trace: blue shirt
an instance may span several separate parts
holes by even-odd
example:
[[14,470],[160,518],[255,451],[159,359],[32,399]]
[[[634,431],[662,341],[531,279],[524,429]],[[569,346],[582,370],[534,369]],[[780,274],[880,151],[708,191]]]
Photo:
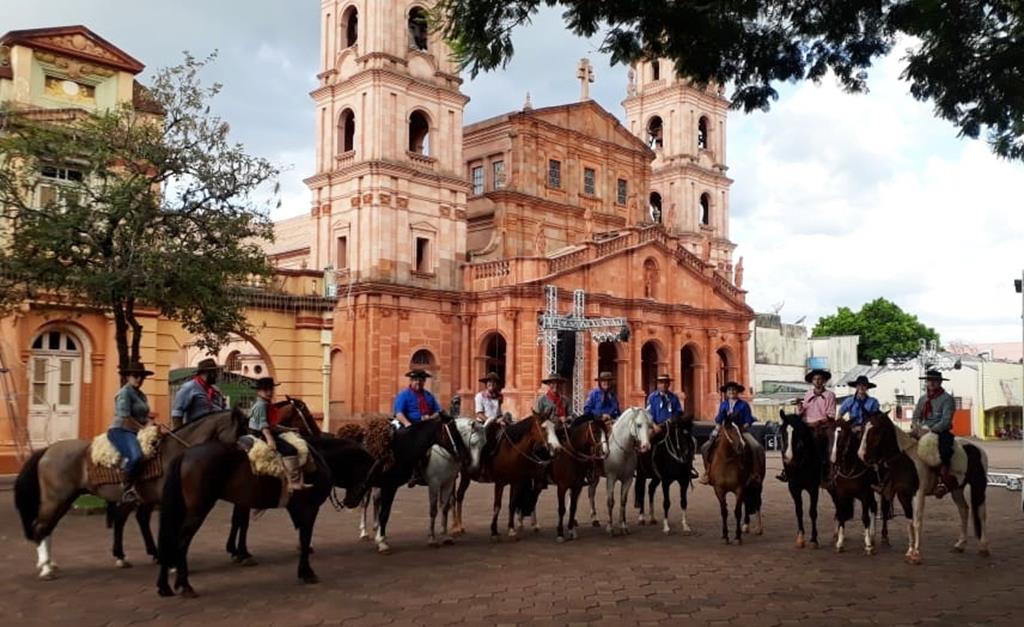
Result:
[[859,399],[854,395],[844,400],[839,409],[838,415],[841,419],[845,414],[849,413],[851,425],[862,425],[868,413],[877,412],[881,409],[879,403],[875,398],[868,396],[863,399]]
[[[412,423],[418,423],[424,416],[420,411],[419,404],[419,400],[416,393],[410,388],[405,388],[396,396],[393,406],[393,414],[401,413]],[[425,415],[431,415],[440,411],[440,406],[432,394],[428,390],[423,390],[422,394],[426,397],[429,413]]]
[[250,410],[249,415],[249,421],[248,425],[251,430],[256,431],[261,431],[262,429],[269,428],[269,404],[262,398],[257,398]]
[[721,425],[724,421],[725,417],[731,413],[733,414],[732,419],[734,423],[742,427],[752,425],[756,420],[752,414],[751,409],[748,403],[741,399],[736,399],[730,409],[730,400],[723,400],[720,404],[718,412],[715,418],[715,423]]
[[[118,392],[115,398],[115,417],[111,428],[126,428],[131,431],[136,431],[135,425],[146,425],[149,421],[150,410],[147,397],[141,390],[129,384],[125,384]],[[134,422],[127,420],[131,418]]]
[[598,387],[590,392],[587,398],[583,413],[598,417],[608,415],[612,418],[617,418],[620,413],[619,404],[614,391],[605,392]]
[[182,386],[175,397],[171,412],[171,418],[180,418],[184,425],[210,413],[226,410],[226,401],[222,393],[215,386],[212,399],[194,377]]
[[671,391],[664,393],[657,391],[651,393],[647,400],[647,409],[656,424],[661,424],[674,417],[681,416],[683,412],[682,406],[677,396]]

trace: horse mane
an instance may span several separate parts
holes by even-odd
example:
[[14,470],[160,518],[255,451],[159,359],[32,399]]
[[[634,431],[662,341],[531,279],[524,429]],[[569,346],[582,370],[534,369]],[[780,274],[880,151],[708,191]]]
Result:
[[515,422],[505,428],[505,435],[514,443],[519,442],[524,436],[530,432],[532,425],[529,423],[536,418],[531,416]]

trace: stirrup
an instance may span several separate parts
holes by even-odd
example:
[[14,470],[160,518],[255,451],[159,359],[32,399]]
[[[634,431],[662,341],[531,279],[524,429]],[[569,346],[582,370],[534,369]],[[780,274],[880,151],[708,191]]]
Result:
[[141,500],[133,484],[128,484],[123,490],[119,501],[119,505],[132,505],[137,503]]

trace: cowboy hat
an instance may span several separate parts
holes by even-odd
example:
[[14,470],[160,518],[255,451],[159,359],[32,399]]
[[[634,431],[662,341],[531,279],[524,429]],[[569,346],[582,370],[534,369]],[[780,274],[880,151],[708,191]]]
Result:
[[670,383],[674,381],[674,380],[670,375],[666,374],[659,374],[656,379],[656,382],[668,382]]
[[615,377],[612,372],[608,371],[601,371],[595,381],[614,381]]
[[196,366],[196,372],[199,373],[216,371],[220,370],[220,366],[217,364],[215,359],[211,358],[207,358],[198,362]]
[[481,383],[495,382],[498,386],[502,386],[503,382],[501,378],[497,373],[492,371],[487,373],[486,375],[478,380]]
[[949,381],[949,379],[943,377],[941,372],[937,370],[927,370],[925,376],[919,378],[919,380],[928,380]]
[[270,390],[282,384],[277,384],[272,377],[261,377],[254,382],[250,387],[255,390]]
[[805,381],[810,383],[812,379],[815,375],[820,375],[824,377],[824,381],[826,382],[830,380],[832,376],[831,372],[825,369],[819,368],[815,368],[808,372],[805,376]]
[[720,387],[720,392],[723,393],[730,389],[736,389],[737,393],[742,393],[745,391],[745,387],[737,382],[733,381],[729,381]]
[[870,389],[877,387],[876,384],[870,382],[868,378],[864,375],[859,375],[856,380],[848,382],[848,386],[855,387],[863,385]]
[[144,364],[140,361],[134,361],[125,366],[119,368],[119,373],[124,376],[134,375],[135,376],[152,376],[154,372],[145,368]]
[[406,377],[413,379],[423,379],[432,378],[432,375],[425,370],[418,368],[413,369],[406,373]]
[[550,373],[540,381],[544,384],[557,383],[563,383],[567,381],[563,376],[556,372],[552,372],[554,373]]

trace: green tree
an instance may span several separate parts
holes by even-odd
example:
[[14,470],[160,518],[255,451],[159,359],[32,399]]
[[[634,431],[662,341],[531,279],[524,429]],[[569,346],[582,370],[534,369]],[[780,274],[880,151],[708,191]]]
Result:
[[610,53],[613,64],[655,57],[673,59],[677,72],[699,84],[732,85],[732,105],[745,110],[766,109],[778,96],[774,85],[784,81],[821,80],[830,69],[848,92],[867,91],[867,71],[875,58],[887,54],[898,41],[908,43],[903,74],[915,99],[932,101],[937,116],[958,126],[960,136],[976,138],[983,130],[997,155],[1024,160],[1024,3],[1011,0],[643,0],[440,0],[433,17],[461,63],[473,75],[505,65],[514,54],[511,32],[530,20],[542,5],[561,7],[567,27],[578,36],[590,37],[603,32],[602,52]]
[[916,316],[905,312],[896,304],[883,298],[879,298],[864,305],[857,313],[846,307],[840,307],[835,314],[819,319],[811,335],[815,337],[845,335],[859,335],[858,360],[862,363],[867,363],[874,359],[883,360],[889,357],[917,353],[919,339],[940,341],[936,331],[920,322]]
[[153,107],[124,107],[93,114],[11,109],[0,112],[0,259],[0,304],[8,307],[35,297],[84,306],[112,314],[120,365],[139,358],[143,328],[138,315],[141,308],[156,309],[162,316],[179,321],[206,348],[216,348],[232,333],[247,331],[242,286],[254,276],[267,276],[271,271],[257,240],[273,238],[265,199],[276,197],[277,169],[264,159],[248,155],[241,145],[229,142],[227,123],[210,113],[209,101],[218,93],[220,85],[203,86],[199,74],[207,62],[186,55],[182,64],[159,71],[146,93]]

